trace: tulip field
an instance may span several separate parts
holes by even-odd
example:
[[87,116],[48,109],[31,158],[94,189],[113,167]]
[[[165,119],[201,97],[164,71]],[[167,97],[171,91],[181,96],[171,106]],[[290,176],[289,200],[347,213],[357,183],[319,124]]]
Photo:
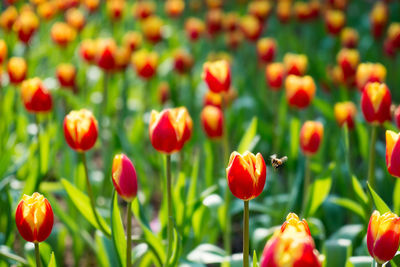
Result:
[[3,0],[0,4],[0,266],[81,266],[120,267],[173,266],[196,267],[208,266],[281,267],[400,267],[400,55],[400,0],[40,0]]

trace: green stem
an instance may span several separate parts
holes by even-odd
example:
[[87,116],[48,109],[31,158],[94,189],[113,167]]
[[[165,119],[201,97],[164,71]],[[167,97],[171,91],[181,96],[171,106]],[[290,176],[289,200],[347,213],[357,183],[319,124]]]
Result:
[[168,226],[167,224],[168,230],[167,235],[168,241],[167,248],[168,246],[167,252],[167,256],[166,261],[164,266],[168,266],[169,264],[169,257],[170,259],[172,253],[173,233],[173,219],[172,202],[171,183],[172,185],[171,176],[171,155],[167,155],[166,158],[166,168],[167,188],[167,195],[168,215]]
[[249,201],[247,200],[248,201],[244,201],[244,207],[243,226],[243,267],[248,267],[249,265]]
[[383,265],[384,264],[377,263],[377,267],[382,267]]
[[370,146],[369,157],[368,176],[368,181],[371,186],[371,187],[375,189],[375,152],[376,152],[375,148],[377,136],[377,126],[375,125],[374,124],[371,128],[371,133]]
[[36,266],[38,267],[41,267],[40,253],[39,248],[39,243],[35,242],[34,244],[35,248]]
[[90,200],[92,211],[94,215],[96,221],[100,229],[103,233],[105,235],[108,237],[110,237],[110,235],[105,229],[103,225],[100,221],[99,216],[96,209],[95,205],[95,201],[94,196],[90,182],[88,173],[88,169],[86,160],[86,156],[84,152],[80,153],[82,163],[83,163],[85,171],[86,183],[87,188],[88,196]]
[[131,205],[132,207],[132,202],[128,202],[127,207],[127,239],[126,262],[126,267],[130,267],[132,263],[131,258],[132,253],[131,252],[132,242],[131,237],[132,239],[132,212]]
[[308,201],[309,187],[311,181],[310,164],[310,157],[308,156],[306,156],[305,169],[305,173],[303,187],[303,198],[302,209],[303,215],[306,211],[307,201]]
[[107,114],[108,110],[108,87],[109,73],[105,71],[104,70],[103,79],[103,86],[102,105],[100,105],[100,123],[102,124],[103,113]]
[[38,145],[37,149],[38,153],[38,176],[35,187],[35,191],[38,191],[42,174],[42,168],[41,149],[40,134],[41,134],[39,116],[38,114],[35,114],[35,118],[37,129],[37,139]]

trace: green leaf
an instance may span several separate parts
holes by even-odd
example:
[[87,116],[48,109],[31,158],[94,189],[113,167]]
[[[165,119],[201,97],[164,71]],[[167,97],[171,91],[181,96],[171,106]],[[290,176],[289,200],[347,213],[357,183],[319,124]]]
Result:
[[297,159],[298,155],[299,145],[299,140],[300,124],[300,120],[297,118],[292,118],[290,124],[290,132],[291,136],[290,149],[290,156],[291,160],[293,159]]
[[329,103],[319,98],[315,97],[313,101],[313,105],[317,108],[317,110],[321,112],[324,116],[325,117],[330,120],[334,120],[333,108],[332,107]]
[[333,203],[349,210],[360,216],[363,220],[366,220],[367,216],[364,210],[361,205],[354,201],[350,199],[344,198],[335,197],[331,197],[330,196],[329,201]]
[[[90,205],[90,201],[88,196],[78,189],[68,181],[64,179],[61,179],[61,182],[69,197],[73,203],[74,205],[80,212],[87,221],[92,224],[95,228],[100,230],[100,228],[96,220],[91,207]],[[99,217],[100,222],[103,226],[105,230],[108,235],[111,235],[111,230],[102,217]]]
[[344,239],[336,239],[332,240],[329,240],[325,242],[324,251],[326,252],[324,253],[326,257],[324,266],[327,267],[333,267],[344,266],[347,261],[347,259],[351,256],[352,252],[352,245],[350,240]]
[[366,193],[364,191],[361,185],[356,176],[353,175],[352,177],[352,181],[353,189],[356,195],[359,199],[360,200],[365,204],[369,203],[368,202],[368,197]]
[[367,160],[368,158],[369,139],[368,138],[368,131],[363,123],[356,123],[357,141],[358,139],[358,147],[362,156],[364,160]]
[[393,200],[394,210],[396,214],[399,214],[400,212],[400,179],[396,179],[395,185],[393,193]]
[[56,261],[55,259],[54,252],[52,252],[51,255],[50,260],[48,266],[49,267],[57,267]]
[[253,252],[253,267],[258,267],[258,263],[257,254],[255,250]]
[[178,266],[179,260],[180,254],[181,256],[182,245],[182,241],[178,233],[174,227],[174,231],[173,236],[174,237],[172,254],[170,259],[169,260],[169,265],[167,266],[175,267],[173,266]]
[[241,140],[237,149],[238,152],[242,154],[246,151],[251,151],[255,146],[259,140],[261,138],[257,135],[257,121],[258,123],[257,117],[253,117],[252,121],[251,122]]
[[117,253],[120,264],[120,266],[125,267],[126,265],[126,240],[122,221],[120,211],[118,204],[118,197],[114,189],[113,196],[112,200],[113,199],[111,207],[111,231],[113,243]]
[[[350,257],[347,261],[345,267],[370,267],[372,263],[372,257],[368,256],[352,256],[354,257]],[[393,265],[391,266],[395,266],[397,265]]]
[[377,210],[382,214],[383,214],[390,211],[390,209],[387,205],[381,198],[372,188],[367,181],[367,186],[369,190],[372,200]]
[[308,204],[307,215],[306,217],[312,216],[317,210],[324,201],[328,195],[330,191],[332,182],[332,180],[330,176],[326,176],[328,177],[319,178],[315,180],[311,187],[311,197]]

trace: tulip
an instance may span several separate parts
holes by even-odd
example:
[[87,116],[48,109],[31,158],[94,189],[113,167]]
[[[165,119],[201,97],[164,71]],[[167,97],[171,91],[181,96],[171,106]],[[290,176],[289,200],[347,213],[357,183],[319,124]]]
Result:
[[258,57],[261,62],[268,63],[273,61],[275,57],[277,45],[275,40],[271,38],[262,38],[257,41],[257,51]]
[[158,97],[159,101],[163,106],[170,98],[170,88],[168,83],[166,82],[161,82],[158,87]]
[[212,37],[213,37],[218,33],[220,32],[222,28],[222,24],[223,14],[221,10],[219,9],[210,9],[206,14],[206,27],[208,34]]
[[289,105],[301,109],[303,109],[309,106],[314,97],[316,89],[316,86],[312,77],[308,76],[300,77],[294,75],[290,75],[285,79],[286,97]]
[[8,52],[7,46],[6,42],[2,39],[0,39],[0,65],[6,60]]
[[240,26],[240,27],[244,35],[248,40],[252,41],[256,41],[260,36],[262,32],[263,28],[262,24],[260,22],[255,16],[250,15],[246,15],[241,19]]
[[396,22],[394,22],[389,25],[387,36],[388,34],[388,39],[392,42],[395,48],[400,48],[400,23]]
[[391,175],[396,177],[400,177],[400,156],[399,152],[400,152],[399,138],[399,134],[389,130],[387,130],[386,133],[386,163],[388,171]]
[[66,18],[66,22],[78,32],[82,30],[85,25],[86,21],[84,14],[78,9],[76,8],[70,8],[72,9],[68,9],[65,15]]
[[369,222],[367,234],[367,247],[370,254],[376,261],[380,267],[384,263],[391,260],[395,255],[399,247],[400,239],[400,218],[395,214],[391,212],[387,212],[382,215],[377,211],[375,210],[372,214]]
[[185,2],[182,0],[167,0],[165,3],[164,8],[167,15],[173,18],[179,17],[182,13],[184,10],[185,6]]
[[201,120],[203,128],[208,138],[213,139],[220,139],[223,135],[224,115],[221,109],[217,107],[209,105],[208,105],[203,108],[203,109],[201,113]]
[[382,64],[378,63],[362,63],[357,67],[356,76],[356,82],[358,87],[362,92],[367,83],[374,82],[384,83],[386,76],[386,69]]
[[96,54],[95,58],[97,65],[101,68],[106,72],[108,72],[112,71],[115,67],[116,62],[115,61],[117,46],[114,40],[115,39],[108,38],[106,39],[99,39],[96,45]]
[[33,11],[27,10],[23,11],[22,11],[13,25],[13,29],[17,34],[20,41],[26,44],[28,44],[32,37],[34,33],[35,33],[39,26],[39,20],[38,18]]
[[395,57],[396,51],[396,47],[392,39],[387,38],[384,40],[383,49],[383,50],[386,56],[392,59],[393,58]]
[[278,90],[282,87],[283,81],[285,77],[285,68],[283,64],[281,63],[271,63],[266,66],[265,73],[267,84],[271,90],[277,91]]
[[54,17],[58,10],[57,11],[57,6],[55,2],[53,1],[47,1],[49,2],[44,2],[39,4],[37,7],[37,12],[40,18],[45,20],[48,21],[49,21]]
[[337,66],[332,67],[328,67],[327,70],[328,74],[332,80],[335,85],[341,85],[346,84],[346,82],[344,78],[343,71],[341,67],[336,65]]
[[185,29],[186,35],[189,40],[193,42],[198,40],[200,36],[204,33],[205,29],[205,26],[203,21],[199,19],[194,17],[191,17],[187,19],[185,23]]
[[82,0],[83,4],[87,10],[88,10],[90,14],[91,13],[95,12],[98,8],[100,3],[100,0]]
[[24,58],[17,57],[13,57],[11,58],[10,58],[7,64],[7,69],[9,77],[10,82],[13,84],[18,84],[22,82],[26,77],[27,71],[27,66],[26,62]]
[[243,39],[243,33],[239,30],[234,30],[236,31],[231,31],[226,33],[225,36],[225,41],[227,45],[230,49],[237,49],[240,44],[242,43]]
[[335,118],[339,126],[341,127],[346,124],[349,129],[353,129],[355,124],[354,120],[357,113],[357,109],[354,103],[352,102],[340,102],[335,104],[334,108],[334,112]]
[[315,121],[306,121],[303,125],[300,132],[300,146],[302,150],[303,153],[308,156],[314,155],[318,150],[323,139],[324,129],[322,123]]
[[147,18],[153,14],[154,14],[156,8],[156,4],[152,1],[138,1],[133,4],[132,10],[135,18],[139,20],[142,20]]
[[142,78],[147,80],[154,76],[156,72],[158,61],[158,55],[153,51],[154,52],[149,52],[145,50],[139,50],[132,55],[132,64],[136,70],[137,74]]
[[277,2],[277,10],[276,10],[278,18],[281,23],[287,23],[289,20],[291,16],[291,11],[292,5],[291,1],[287,0],[288,1],[281,1]]
[[337,56],[337,64],[341,67],[343,74],[345,80],[348,80],[354,77],[358,65],[360,60],[360,56],[358,51],[354,49],[350,49],[344,48],[339,51],[339,52]]
[[372,35],[373,35],[375,39],[377,39],[381,37],[383,33],[385,27],[387,23],[388,17],[388,9],[387,5],[383,2],[381,1],[377,1],[379,2],[376,2],[371,11],[369,19],[370,19]]
[[206,0],[206,4],[209,9],[216,9],[221,8],[223,4],[223,0]]
[[77,111],[72,111],[65,117],[63,125],[65,138],[69,146],[74,150],[80,152],[84,152],[92,148],[96,142],[98,135],[98,125],[97,121],[93,115],[92,112],[86,109],[82,109]]
[[174,68],[178,73],[182,74],[190,70],[192,67],[194,63],[194,60],[192,55],[185,50],[181,49],[176,49],[173,56],[174,58]]
[[270,2],[268,1],[251,1],[248,5],[248,13],[259,19],[261,22],[266,20],[271,13],[272,7]]
[[229,90],[231,82],[231,72],[229,63],[225,60],[220,60],[213,62],[208,62],[204,63],[203,68],[202,79],[206,82],[208,86],[211,91],[216,93],[225,92]]
[[356,48],[358,44],[359,39],[359,35],[356,29],[348,27],[345,27],[341,32],[340,36],[341,38],[341,43],[343,47],[350,48]]
[[394,117],[397,128],[400,128],[400,106],[397,106],[397,108],[395,108],[394,113]]
[[308,61],[306,55],[300,54],[286,53],[283,59],[283,60],[286,70],[287,75],[293,74],[294,75],[300,76],[304,75],[307,69]]
[[155,43],[159,42],[162,38],[162,34],[161,30],[163,26],[163,22],[159,17],[155,16],[151,16],[143,20],[142,27],[143,34],[146,39],[153,43]]
[[117,47],[117,49],[115,55],[115,64],[114,71],[123,71],[127,68],[130,63],[131,53],[130,49],[128,47],[122,46],[124,47]]
[[115,22],[121,20],[125,7],[125,0],[110,0],[106,1],[107,12],[112,22]]
[[294,7],[294,13],[298,21],[303,22],[307,21],[307,20],[311,19],[312,15],[312,10],[310,5],[308,4],[310,3],[303,2],[299,1],[301,2],[295,2]]
[[52,230],[54,221],[54,217],[51,205],[45,197],[36,192],[31,195],[33,196],[24,195],[18,205],[16,210],[15,217],[16,225],[18,230],[20,234],[26,241],[36,243],[42,242],[46,240],[49,236]]
[[58,45],[62,47],[63,47],[67,46],[70,42],[74,41],[76,37],[76,33],[75,29],[68,24],[63,22],[57,22],[52,26],[51,31],[51,37],[53,41],[54,42]]
[[21,89],[21,96],[25,107],[28,112],[35,113],[42,113],[49,112],[52,108],[52,99],[51,95],[48,91],[44,86],[42,82],[39,78],[32,78],[34,79],[29,79],[22,82]]
[[56,71],[56,76],[59,82],[59,84],[63,87],[71,88],[75,89],[76,69],[74,65],[68,63],[64,63],[57,66]]
[[18,17],[18,13],[16,8],[13,5],[8,7],[1,13],[0,18],[0,26],[7,32],[11,30],[14,24]]
[[328,6],[331,8],[336,9],[345,10],[348,4],[348,0],[328,0],[327,3],[328,1]]
[[238,13],[234,12],[230,12],[225,14],[222,21],[223,29],[228,32],[232,32],[237,30],[239,26],[239,17]]
[[342,12],[343,11],[330,9],[326,11],[325,16],[325,22],[326,28],[327,30],[330,34],[335,35],[339,34],[346,22],[346,18],[344,13]]
[[387,120],[391,120],[391,113],[390,109],[391,103],[391,96],[390,92],[388,88],[385,84],[375,82],[373,83],[368,83],[365,87],[364,91],[362,92],[361,103],[361,107],[364,117],[367,122],[374,124],[381,124]]
[[272,238],[267,243],[264,249],[260,265],[262,267],[294,267],[299,266],[316,267],[320,267],[321,263],[319,259],[319,255],[309,231],[307,222],[304,220],[300,221],[296,214],[290,213],[287,218],[287,220],[282,226],[281,230],[276,231]]
[[136,50],[141,46],[142,42],[142,37],[141,33],[134,31],[129,31],[125,33],[123,37],[123,46],[124,46],[130,49],[131,53],[132,52]]
[[96,54],[96,48],[97,42],[93,40],[89,39],[86,39],[81,42],[79,51],[80,55],[87,63],[91,63],[95,60]]

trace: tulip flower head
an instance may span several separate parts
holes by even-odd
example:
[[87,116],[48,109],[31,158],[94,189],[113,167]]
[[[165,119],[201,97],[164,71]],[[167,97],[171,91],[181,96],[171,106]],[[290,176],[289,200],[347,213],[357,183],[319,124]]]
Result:
[[354,77],[355,74],[360,60],[360,56],[358,51],[354,49],[350,49],[344,48],[339,51],[339,52],[337,56],[337,64],[341,67],[343,75],[345,80],[348,80]]
[[322,123],[315,121],[306,121],[303,125],[300,132],[300,146],[302,150],[303,153],[308,156],[314,155],[318,150],[323,139],[324,129]]
[[184,11],[185,5],[185,1],[181,0],[167,0],[165,3],[164,8],[167,15],[173,18],[179,17],[182,13]]
[[132,10],[135,18],[139,20],[142,20],[147,18],[153,14],[155,14],[154,13],[156,9],[156,4],[152,1],[138,1],[133,4]]
[[339,102],[341,103],[336,103],[334,107],[334,112],[335,118],[339,126],[341,127],[346,124],[349,129],[353,129],[355,124],[354,120],[357,113],[357,109],[354,103],[352,102]]
[[3,64],[3,63],[7,57],[8,51],[6,42],[2,39],[0,39],[0,65]]
[[226,170],[227,176],[228,185],[230,190],[234,196],[245,201],[253,199],[260,195],[263,189],[265,184],[267,171],[265,162],[260,152],[255,155],[247,151],[242,155],[235,151],[231,154],[228,166]]
[[39,78],[32,78],[34,79],[29,79],[22,82],[21,89],[21,96],[25,107],[28,112],[35,113],[49,112],[52,108],[52,98],[49,92],[44,86],[42,82]]
[[212,37],[214,36],[221,31],[222,27],[223,14],[221,10],[219,9],[212,9],[208,11],[206,15],[206,26],[208,34]]
[[20,41],[26,44],[30,41],[34,33],[35,33],[39,26],[39,20],[35,13],[32,11],[28,9],[22,11],[13,25],[13,29],[17,34]]
[[58,65],[56,69],[56,75],[59,82],[62,87],[67,87],[72,88],[75,86],[76,70],[75,66],[71,64],[67,63],[63,63],[63,64]]
[[389,130],[387,130],[386,133],[386,163],[388,171],[392,176],[399,177],[400,179],[400,149],[399,134]]
[[137,74],[142,78],[145,79],[149,79],[155,75],[157,69],[158,59],[158,55],[155,51],[149,52],[145,50],[139,50],[132,55],[132,64],[136,70]]
[[299,218],[295,213],[289,213],[286,218],[286,220],[282,225],[280,229],[280,232],[283,233],[286,231],[290,231],[294,230],[296,232],[302,232],[308,234],[310,237],[311,235],[310,230],[308,224],[305,219],[301,220]]
[[49,2],[44,2],[39,4],[37,7],[37,12],[40,18],[46,20],[46,21],[50,21],[54,16],[57,12],[57,6],[55,2],[56,1],[47,1]]
[[138,186],[137,181],[137,176],[135,168],[133,164],[127,156],[123,154],[116,154],[113,160],[112,169],[112,180],[115,188],[118,193],[125,201],[130,202],[136,197],[137,193]]
[[193,57],[190,53],[183,49],[176,49],[173,55],[174,59],[174,70],[181,74],[182,74],[190,70],[192,67],[194,63],[194,61]]
[[368,227],[367,236],[367,244],[368,250],[370,254],[378,263],[382,264],[386,262],[391,260],[395,255],[399,247],[400,237],[400,218],[395,214],[391,212],[387,212],[382,215],[377,211],[375,210],[371,216]]
[[341,36],[341,43],[343,47],[350,48],[356,48],[358,44],[359,39],[359,35],[357,31],[354,28],[346,27],[341,31],[340,38]]
[[394,117],[397,128],[400,128],[400,105],[396,107],[394,111]]
[[234,12],[229,12],[224,15],[222,23],[223,24],[223,28],[225,31],[232,32],[237,30],[239,26],[239,17],[238,13]]
[[248,13],[254,16],[260,21],[262,22],[268,18],[271,13],[272,7],[271,3],[268,1],[251,1],[248,5]]
[[198,40],[200,37],[205,31],[205,25],[203,21],[197,18],[193,17],[189,18],[188,18],[185,23],[185,29],[186,35],[189,40],[193,42]]
[[325,22],[327,31],[332,35],[338,35],[346,23],[346,17],[343,11],[335,9],[330,9],[326,11],[325,16]]
[[283,60],[286,70],[287,75],[295,75],[300,76],[304,75],[307,69],[308,61],[306,55],[300,54],[286,53],[283,59]]
[[109,0],[107,1],[106,2],[107,12],[112,22],[120,21],[123,16],[123,14],[125,6],[125,0]]
[[66,19],[66,22],[72,27],[79,32],[80,31],[82,30],[85,25],[86,21],[84,14],[78,9],[76,8],[70,8],[72,9],[68,9],[65,15]]
[[381,83],[385,82],[386,74],[386,69],[382,64],[378,63],[362,63],[358,65],[356,73],[356,82],[359,89],[359,90],[363,91],[367,83],[372,82],[377,82]]
[[143,40],[141,33],[134,31],[129,31],[127,32],[126,32],[123,38],[123,44],[124,46],[129,48],[131,52],[135,51],[136,50],[140,47],[142,43],[142,38]]
[[115,39],[108,38],[106,39],[100,39],[97,41],[96,50],[95,49],[96,53],[95,59],[97,63],[98,66],[105,71],[112,71],[115,67],[116,63],[115,61],[117,46],[114,40]]
[[91,13],[95,12],[98,8],[99,6],[100,0],[83,0],[82,3],[89,12],[90,13]]
[[222,111],[219,107],[217,107],[210,105],[206,105],[203,109],[201,113],[201,120],[203,128],[208,138],[213,139],[219,139],[223,136],[224,115]]
[[389,25],[388,32],[387,31],[388,38],[393,44],[395,48],[400,48],[400,23],[398,22],[394,22]]
[[14,57],[10,58],[7,64],[7,70],[9,77],[10,82],[13,84],[18,84],[22,82],[26,77],[27,71],[27,65],[25,59],[21,57]]
[[276,9],[278,20],[282,23],[287,23],[291,17],[292,5],[291,1],[287,0],[289,1],[279,1],[278,0]]
[[63,126],[64,130],[64,135],[67,142],[70,147],[74,150],[80,152],[84,152],[92,148],[96,142],[98,135],[98,125],[97,121],[93,115],[92,112],[86,109],[82,109],[77,111],[72,111],[65,117]]
[[277,48],[276,42],[274,39],[270,38],[262,38],[257,41],[257,51],[258,57],[261,62],[268,63],[274,60],[276,52],[276,46]]
[[377,39],[381,37],[385,28],[386,24],[387,24],[388,16],[389,11],[388,10],[387,4],[382,1],[377,1],[374,5],[370,14],[369,20],[370,19],[372,35],[373,35],[375,39]]
[[50,234],[52,230],[54,221],[54,217],[51,205],[46,198],[42,195],[36,192],[32,196],[24,195],[18,205],[16,210],[15,217],[17,228],[22,237],[27,241],[36,243],[41,242],[47,239]]
[[96,50],[97,42],[93,40],[89,39],[86,39],[81,42],[79,50],[80,54],[81,57],[88,63],[93,63],[95,59],[96,55]]
[[11,31],[12,28],[14,24],[18,17],[18,13],[16,8],[14,5],[10,5],[1,13],[0,18],[0,27],[4,29],[7,32]]
[[293,75],[289,75],[285,80],[286,96],[288,102],[290,106],[295,107],[301,109],[308,107],[314,97],[316,89],[316,86],[312,77],[308,76],[301,77]]
[[217,61],[204,63],[203,68],[202,79],[206,82],[208,86],[211,91],[216,93],[225,92],[229,90],[231,83],[231,72],[229,63],[225,60],[219,60]]
[[366,85],[361,97],[361,107],[365,120],[370,123],[377,124],[381,124],[386,121],[391,119],[391,95],[389,90],[386,84],[374,82],[375,83],[369,83]]
[[57,22],[52,26],[51,31],[51,36],[53,41],[58,45],[62,47],[66,46],[76,38],[76,32],[74,28],[68,24],[63,22]]
[[170,87],[168,83],[169,82],[161,82],[158,87],[158,98],[160,103],[164,105],[170,98]]
[[275,91],[279,90],[282,86],[285,76],[285,66],[281,63],[271,63],[266,66],[265,74],[266,78],[267,84],[271,90],[275,90]]
[[151,16],[143,20],[142,25],[142,29],[144,37],[151,42],[154,43],[161,41],[162,37],[162,30],[161,32],[164,23],[163,22],[159,17],[155,16]]
[[260,36],[262,32],[263,28],[263,26],[259,20],[255,16],[251,15],[246,15],[241,19],[240,26],[240,27],[245,37],[250,41],[256,41]]

